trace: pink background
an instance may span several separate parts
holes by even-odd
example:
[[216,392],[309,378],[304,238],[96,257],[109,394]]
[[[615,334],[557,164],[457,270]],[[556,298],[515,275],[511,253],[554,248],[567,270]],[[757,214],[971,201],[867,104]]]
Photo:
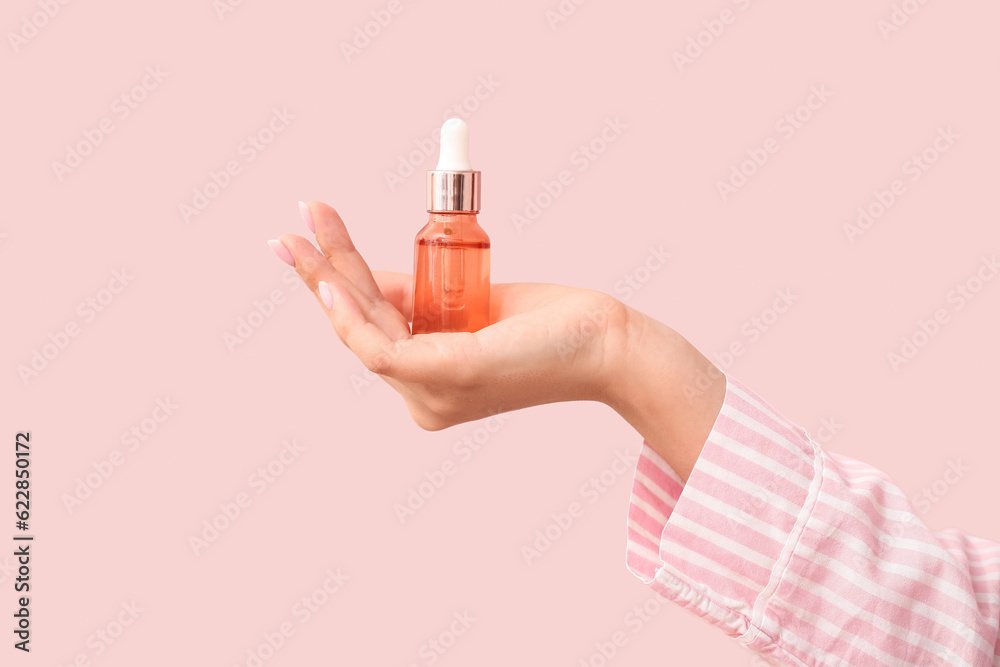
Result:
[[[613,463],[616,450],[638,451],[642,439],[604,405],[563,404],[516,412],[465,462],[451,448],[465,436],[486,438],[485,424],[466,424],[436,434],[420,431],[388,385],[366,381],[362,365],[340,344],[312,299],[264,244],[284,231],[304,232],[295,200],[321,199],[338,207],[372,267],[410,271],[413,236],[424,222],[423,165],[393,191],[384,177],[459,104],[469,117],[473,163],[484,175],[482,223],[493,239],[493,281],[548,281],[609,291],[644,264],[652,245],[673,255],[627,302],[676,328],[709,355],[742,341],[746,353],[723,366],[816,436],[824,420],[838,424],[826,446],[884,468],[911,496],[930,488],[924,520],[999,539],[995,471],[1000,461],[996,423],[1000,280],[990,281],[960,310],[947,295],[1000,249],[996,197],[1000,55],[997,2],[928,2],[885,40],[877,24],[894,13],[890,0],[837,2],[585,3],[553,30],[546,15],[558,2],[401,2],[402,11],[349,63],[339,48],[389,3],[279,3],[248,0],[220,17],[210,0],[156,4],[95,0],[67,4],[16,51],[5,38],[0,272],[3,318],[2,467],[12,469],[14,432],[32,432],[32,654],[12,650],[13,558],[0,555],[1,663],[68,665],[81,654],[94,665],[253,665],[247,654],[287,622],[296,630],[264,664],[430,665],[421,648],[466,611],[476,620],[434,665],[579,665],[620,630],[629,638],[610,664],[755,664],[755,657],[692,615],[666,606],[637,633],[625,616],[652,594],[624,568],[625,518],[631,471],[589,505],[579,487]],[[583,502],[585,514],[530,567],[520,549],[573,501]],[[392,507],[450,458],[458,471],[402,526]],[[870,229],[850,243],[843,227],[898,177],[907,189]],[[724,203],[715,184],[773,136],[780,148]],[[511,218],[565,168],[575,179],[531,225],[518,232]],[[911,361],[894,371],[886,357],[942,307],[949,319]],[[106,118],[115,129],[61,182],[51,166]],[[242,492],[253,502],[197,556],[188,541]],[[179,210],[231,159],[240,170],[204,211],[185,222]],[[949,126],[959,139],[914,183],[903,166]],[[292,608],[338,569],[351,578],[303,624]],[[681,72],[673,57],[727,8],[732,22]],[[73,322],[80,329],[38,375],[23,381],[17,369]],[[612,118],[628,126],[584,172],[571,160]],[[70,513],[63,499],[117,449],[124,461]],[[259,496],[248,479],[293,440],[304,449]],[[241,143],[267,125],[275,107],[295,116],[252,161],[238,151]],[[806,102],[814,85],[833,94],[789,139],[774,124]],[[281,304],[231,352],[223,338],[276,290]],[[132,452],[120,440],[168,398],[179,407]],[[167,76],[123,119],[115,102],[158,66]],[[756,341],[748,335],[779,289],[798,298]],[[115,627],[123,602],[144,610],[99,656],[92,635]],[[3,31],[18,33],[40,6],[35,0],[4,3]],[[13,545],[13,489],[5,488],[0,543]],[[77,309],[88,297],[107,301],[91,322]],[[102,291],[122,268],[132,279],[118,294]],[[954,484],[942,481],[954,462],[969,468]],[[500,85],[474,98],[481,76]]]

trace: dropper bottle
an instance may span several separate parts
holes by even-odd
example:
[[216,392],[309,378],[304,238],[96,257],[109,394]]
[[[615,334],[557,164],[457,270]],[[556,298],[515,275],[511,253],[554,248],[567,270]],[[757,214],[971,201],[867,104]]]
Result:
[[472,170],[469,159],[469,132],[467,124],[461,119],[454,118],[446,121],[441,130],[440,160],[436,168],[427,172],[427,209],[431,217],[415,238],[412,333],[453,332],[475,332],[489,324],[490,254],[490,239],[478,223],[477,216],[480,209],[480,192],[481,172]]

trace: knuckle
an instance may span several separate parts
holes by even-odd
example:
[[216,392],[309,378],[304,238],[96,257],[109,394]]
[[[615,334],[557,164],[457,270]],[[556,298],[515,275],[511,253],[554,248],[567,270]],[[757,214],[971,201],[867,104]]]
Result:
[[371,372],[378,375],[389,375],[392,364],[390,356],[383,352],[381,352],[370,356],[363,360],[365,367]]
[[301,271],[306,274],[311,274],[316,271],[319,266],[319,262],[313,257],[307,255],[306,257],[302,258],[300,262],[301,266]]

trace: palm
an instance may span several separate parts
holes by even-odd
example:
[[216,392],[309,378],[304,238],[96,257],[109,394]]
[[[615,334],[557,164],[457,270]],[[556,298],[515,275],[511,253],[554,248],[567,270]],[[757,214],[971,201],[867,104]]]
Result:
[[380,375],[402,395],[415,421],[424,428],[437,429],[500,412],[550,402],[602,398],[612,368],[617,368],[625,353],[630,310],[604,293],[549,284],[521,283],[491,285],[490,325],[474,333],[439,333],[410,335],[412,276],[404,273],[372,272],[353,243],[338,212],[317,201],[305,206],[315,228],[318,249],[301,236],[286,234],[275,241],[290,256],[281,258],[293,265],[324,308],[340,339],[374,372]]
[[[478,418],[488,414],[548,402],[585,398],[607,362],[604,342],[609,330],[616,331],[625,313],[620,302],[600,292],[542,283],[491,284],[490,325],[474,333],[401,334],[394,342],[390,363],[384,370],[399,380],[386,379],[403,395],[416,419],[419,411],[444,412],[448,423]],[[408,301],[411,279],[407,274],[377,272],[373,274],[400,321],[405,322],[410,314]],[[563,385],[568,376],[577,379],[561,393],[553,391],[553,384]],[[461,414],[452,414],[446,406],[461,405]],[[425,398],[420,404],[415,404],[417,395]]]

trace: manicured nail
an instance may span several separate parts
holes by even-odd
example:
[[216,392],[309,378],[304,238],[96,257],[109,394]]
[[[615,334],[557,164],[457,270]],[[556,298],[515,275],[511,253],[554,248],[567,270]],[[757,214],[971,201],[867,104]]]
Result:
[[315,227],[309,207],[304,201],[298,201],[300,213],[308,229],[315,234]]
[[280,259],[287,264],[293,267],[296,265],[293,257],[287,248],[280,240],[268,240],[267,242],[269,246]]
[[325,281],[320,281],[318,284],[318,289],[321,299],[328,309],[333,310],[333,298],[329,287]]

